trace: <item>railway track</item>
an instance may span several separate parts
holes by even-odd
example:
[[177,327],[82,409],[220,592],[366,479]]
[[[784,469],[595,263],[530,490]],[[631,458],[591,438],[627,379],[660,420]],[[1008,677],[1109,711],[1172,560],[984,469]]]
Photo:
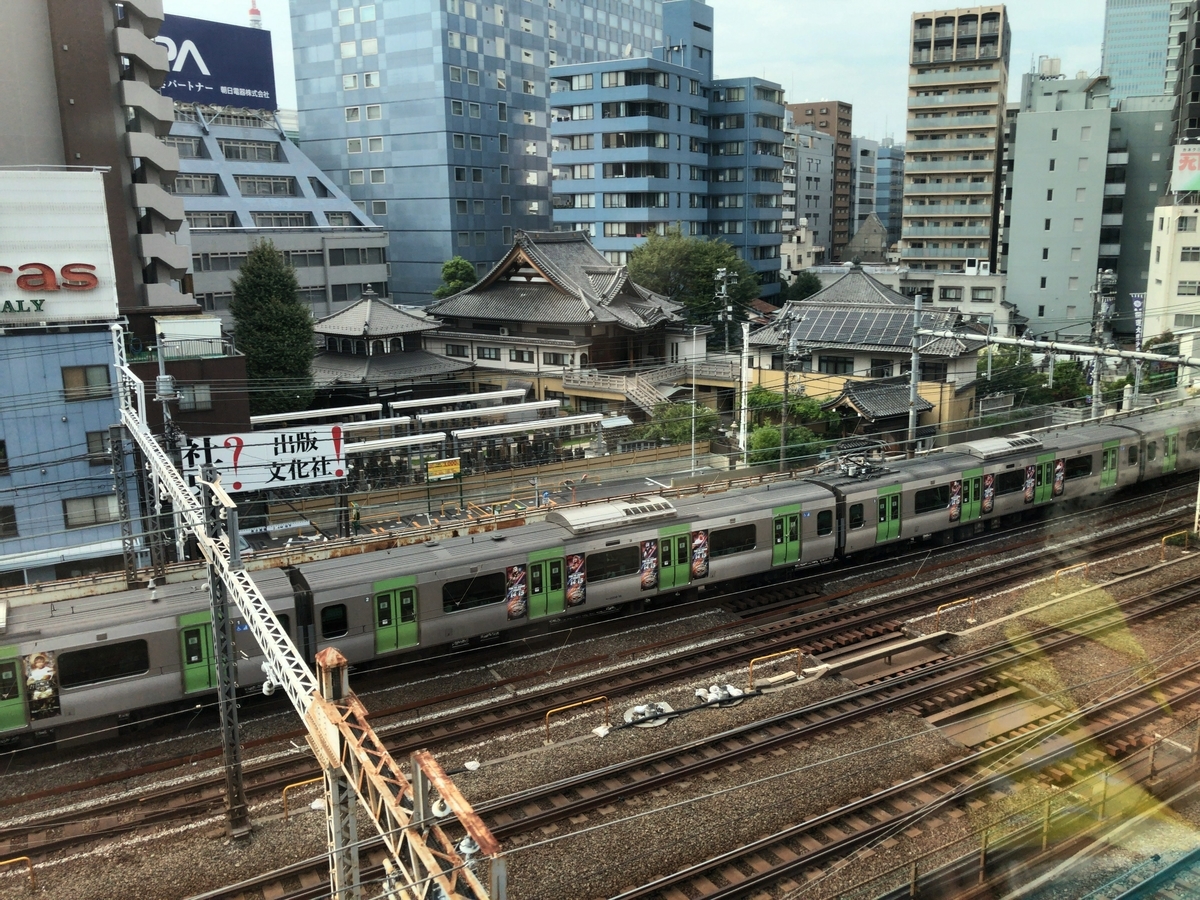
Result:
[[[732,637],[712,638],[721,629],[708,629],[688,635],[685,640],[712,639],[705,647],[602,671],[564,685],[491,701],[483,709],[463,709],[430,721],[383,730],[389,751],[399,759],[415,750],[469,740],[540,721],[549,710],[595,696],[599,691],[613,698],[711,671],[724,671],[781,648],[795,646],[812,656],[847,652],[857,645],[900,635],[903,619],[969,593],[969,582],[964,579],[935,590],[918,588],[861,607],[837,604],[838,597],[793,601],[816,608],[788,617],[775,596],[769,611],[745,618]],[[38,817],[35,822],[6,826],[0,833],[0,855],[29,854],[41,857],[89,842],[203,812],[220,804],[224,795],[223,775],[219,770],[198,778],[186,775],[157,790],[130,793],[116,800]],[[1148,534],[1162,534],[1163,524],[1140,525],[1119,530],[1099,545],[1057,556],[1054,560],[1001,573],[982,571],[972,579],[994,590],[1009,581],[1022,580],[1086,558],[1101,557],[1144,541]],[[308,754],[244,767],[245,790],[250,799],[278,795],[284,786],[320,775]],[[427,704],[410,704],[372,713],[374,720],[419,709]],[[755,626],[757,633],[747,637],[742,631]],[[473,696],[460,692],[456,700]],[[796,589],[804,592],[802,578]]]

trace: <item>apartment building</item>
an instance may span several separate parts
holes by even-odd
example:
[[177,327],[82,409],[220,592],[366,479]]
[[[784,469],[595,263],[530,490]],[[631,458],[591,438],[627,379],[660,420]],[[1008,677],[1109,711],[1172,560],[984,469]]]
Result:
[[[789,143],[795,145],[795,162],[794,183],[790,181],[785,157],[784,183],[785,213],[788,192],[795,192],[795,228],[800,228],[800,220],[804,220],[806,255],[812,255],[819,262],[827,261],[833,230],[833,210],[835,155],[835,138],[811,127],[796,125],[792,109],[785,109],[785,155]],[[785,266],[785,270],[799,267]]]
[[[481,274],[505,255],[516,230],[545,231],[551,226],[548,70],[553,66],[647,55],[663,42],[660,0],[527,0],[518,4],[485,3],[474,0],[407,0],[398,4],[345,0],[338,6],[326,0],[292,0],[291,9],[302,151],[352,199],[366,203],[370,217],[389,232],[390,294],[398,302],[427,303],[440,280],[440,265],[455,254],[471,260]],[[352,180],[351,172],[378,169],[379,175],[360,182]],[[354,149],[364,142],[375,148],[358,155]]]
[[887,229],[889,248],[899,243],[902,231],[902,218],[904,179],[904,159],[905,147],[903,143],[898,144],[891,138],[885,138],[879,142],[876,159],[875,200],[875,211]]
[[877,192],[877,173],[880,142],[855,136],[851,143],[851,231],[851,238],[858,232],[871,214],[876,212]]
[[902,258],[909,267],[939,271],[992,270],[996,263],[1004,119],[1011,34],[1005,6],[999,5],[914,13],[911,22],[910,65],[902,227]]
[[853,234],[852,167],[852,105],[841,101],[822,100],[817,102],[788,104],[796,126],[812,128],[834,138],[834,155],[832,224],[829,240],[830,258],[836,262],[841,262],[845,248]]

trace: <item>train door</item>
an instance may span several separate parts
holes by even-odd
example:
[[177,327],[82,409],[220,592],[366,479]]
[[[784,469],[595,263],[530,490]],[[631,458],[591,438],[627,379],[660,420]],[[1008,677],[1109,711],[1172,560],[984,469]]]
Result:
[[800,559],[801,551],[800,520],[801,504],[794,504],[787,506],[775,508],[773,512],[773,553],[772,562],[773,566],[796,562]]
[[685,524],[666,527],[659,530],[659,590],[669,590],[686,586],[690,583],[691,559],[690,525]]
[[877,543],[899,538],[901,530],[901,515],[900,506],[902,489],[900,485],[897,485],[878,489],[878,512]]
[[184,693],[212,690],[218,687],[210,612],[205,611],[181,615],[178,619],[181,653],[181,666]]
[[375,652],[379,654],[416,645],[419,640],[417,618],[417,592],[415,575],[396,578],[375,582],[373,586],[375,628]]
[[528,578],[529,618],[536,618],[563,612],[565,608],[564,551],[561,547],[549,550],[535,552],[529,556],[528,569]]
[[962,493],[962,510],[961,521],[970,522],[980,518],[982,511],[982,491],[983,471],[982,467],[963,472]]
[[1165,474],[1175,471],[1177,466],[1178,444],[1178,428],[1174,428],[1166,430],[1164,441],[1164,452],[1162,466],[1162,473]]
[[1116,486],[1117,479],[1120,444],[1119,440],[1104,442],[1102,453],[1101,488]]
[[1049,454],[1042,454],[1037,457],[1035,490],[1034,503],[1039,504],[1053,500],[1053,494],[1055,458],[1053,453]]
[[0,648],[0,732],[23,727],[27,723],[23,684],[24,680],[20,658],[15,647]]

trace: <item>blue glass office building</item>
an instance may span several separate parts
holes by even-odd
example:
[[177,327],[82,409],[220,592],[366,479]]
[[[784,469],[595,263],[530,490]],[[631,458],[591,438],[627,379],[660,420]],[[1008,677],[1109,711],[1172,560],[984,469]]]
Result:
[[[441,264],[456,253],[472,261],[481,272],[503,256],[516,229],[538,231],[550,228],[549,66],[644,55],[663,42],[660,0],[519,0],[497,3],[468,0],[290,0],[302,151],[391,235],[389,293],[397,302],[426,303],[440,280]],[[369,173],[352,184],[350,170]]]
[[1110,77],[1112,99],[1116,101],[1128,97],[1163,93],[1168,51],[1170,0],[1106,0],[1102,62],[1101,71]]
[[626,263],[629,252],[648,236],[678,226],[685,234],[718,238],[733,244],[758,275],[766,297],[778,292],[783,190],[783,93],[780,85],[757,78],[712,79],[712,9],[697,0],[670,0],[662,4],[665,45],[640,58],[556,66],[549,71],[552,81],[553,199],[555,228],[589,231],[596,247],[615,263]]

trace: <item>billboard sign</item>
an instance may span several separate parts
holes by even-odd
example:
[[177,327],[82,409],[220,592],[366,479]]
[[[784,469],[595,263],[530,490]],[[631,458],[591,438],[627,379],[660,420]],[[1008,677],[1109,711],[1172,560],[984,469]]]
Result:
[[269,31],[167,14],[155,40],[166,48],[168,56],[168,72],[160,90],[162,94],[178,101],[272,110],[277,109],[271,40]]
[[0,170],[0,326],[115,320],[117,313],[117,289],[102,172],[84,171]]
[[446,459],[429,461],[426,466],[426,478],[431,481],[452,478],[460,474],[460,457]]
[[1174,163],[1171,176],[1170,191],[1176,193],[1195,191],[1200,191],[1200,146],[1194,145],[1177,145],[1174,150]]
[[289,488],[346,477],[345,446],[342,425],[313,425],[272,431],[248,431],[242,433],[192,438],[182,449],[183,472],[189,479],[200,477],[202,466],[212,465],[220,475],[222,487],[229,493]]

